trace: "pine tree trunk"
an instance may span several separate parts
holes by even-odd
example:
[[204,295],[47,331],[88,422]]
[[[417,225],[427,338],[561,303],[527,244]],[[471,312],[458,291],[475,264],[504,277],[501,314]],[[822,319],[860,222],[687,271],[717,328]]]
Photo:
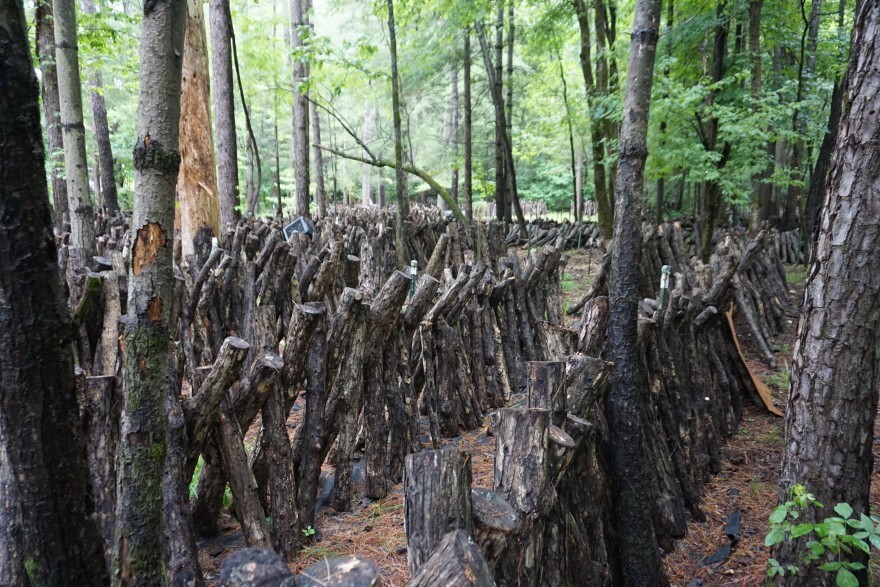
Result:
[[210,0],[210,10],[214,119],[218,149],[217,156],[218,170],[217,179],[220,226],[221,233],[237,222],[239,215],[235,208],[239,200],[239,183],[235,118],[231,47],[232,27],[229,0]]
[[610,443],[614,517],[625,586],[669,585],[663,572],[651,517],[651,504],[644,498],[648,493],[647,457],[644,447],[645,440],[640,423],[643,399],[640,395],[639,350],[637,339],[637,319],[639,299],[639,275],[631,269],[639,266],[641,247],[641,198],[647,149],[646,135],[661,8],[661,0],[637,0],[624,107],[625,113],[620,138],[609,297],[613,300],[608,329],[609,359],[614,362],[611,378],[611,387],[605,410],[612,436]]
[[451,181],[450,194],[457,204],[459,202],[459,162],[458,158],[459,152],[459,123],[460,119],[459,108],[459,99],[458,82],[459,74],[458,65],[457,61],[452,70],[451,91],[451,110],[452,114],[451,129],[453,164],[451,175]]
[[[841,80],[838,75],[834,82],[831,98],[831,105],[829,121],[820,146],[818,155],[810,179],[804,214],[804,231],[803,236],[805,240],[817,234],[819,211],[824,200],[827,176],[837,136],[843,106],[842,102],[843,90],[847,80]],[[846,8],[846,0],[840,0],[838,12],[838,35],[843,34],[843,26]]]
[[[793,484],[802,484],[828,508],[840,502],[849,503],[857,515],[869,513],[869,491],[873,465],[872,444],[880,371],[880,358],[877,351],[880,340],[880,317],[875,308],[880,289],[880,250],[876,245],[880,220],[880,149],[875,116],[880,107],[880,3],[865,2],[857,13],[844,103],[848,105],[842,117],[827,186],[826,204],[820,214],[820,231],[807,284],[785,420],[785,448],[778,495],[783,502]],[[834,574],[802,566],[792,585],[834,585]],[[781,564],[797,564],[803,550],[801,541],[788,541],[774,550]]]
[[472,119],[471,66],[472,62],[471,43],[471,32],[469,28],[465,32],[464,57],[464,87],[463,92],[464,110],[464,199],[465,213],[469,221],[473,219],[473,199],[472,168],[473,164],[472,157],[472,132],[473,128]]
[[41,91],[48,151],[47,157],[52,194],[54,225],[62,229],[64,217],[69,215],[68,208],[67,188],[64,176],[63,144],[60,123],[60,106],[57,74],[55,60],[54,18],[51,0],[41,0],[36,4],[35,19],[37,53],[41,74]]
[[[324,171],[323,150],[314,145],[312,152],[314,167],[315,185],[316,187],[315,196],[318,212],[318,216],[322,218],[328,216],[328,206],[324,175]],[[316,104],[310,101],[310,114],[313,136],[313,140],[316,145],[321,144],[320,125],[320,119],[318,113]]]
[[[496,218],[508,224],[510,219],[509,207],[510,203],[506,196],[507,192],[504,170],[505,163],[503,137],[505,126],[496,109],[495,130],[495,192]],[[497,12],[494,54],[494,81],[488,82],[493,86],[491,90],[492,95],[503,95],[503,10],[504,0],[497,0]]]
[[[602,143],[603,137],[601,121],[595,116],[590,116],[590,127],[593,173],[594,189],[597,207],[598,223],[605,238],[611,238],[614,211],[608,193],[608,188],[605,169],[603,162],[605,157]],[[585,83],[588,108],[592,109],[596,93],[596,88],[593,76],[591,57],[591,42],[588,9],[584,0],[572,0],[575,10],[580,32],[580,60]]]
[[75,0],[55,0],[54,5],[56,60],[60,103],[61,125],[64,148],[65,171],[71,227],[71,245],[75,248],[82,250],[84,259],[90,259],[95,248],[94,214],[89,191],[88,172],[86,155],[76,30]]
[[[100,71],[90,71],[88,78],[89,88],[89,100],[91,108],[97,146],[98,168],[100,172],[100,182],[95,184],[95,190],[100,186],[102,206],[115,214],[119,209],[115,177],[114,163],[112,153],[104,94],[102,76]],[[88,14],[96,14],[96,8],[93,0],[83,0],[83,11]]]
[[[306,57],[293,55],[293,70],[294,93],[293,108],[293,138],[295,177],[295,189],[296,213],[301,216],[306,217],[310,216],[309,206],[310,202],[309,189],[310,178],[309,159],[309,108],[304,86],[309,74],[308,65]],[[303,50],[303,39],[305,35],[302,28],[307,26],[306,20],[307,0],[291,0],[291,20],[293,25],[292,44],[295,53]]]
[[28,42],[24,9],[18,0],[0,0],[0,43],[3,47],[0,70],[0,144],[4,147],[0,163],[0,217],[4,218],[0,238],[0,300],[0,382],[0,487],[4,497],[0,505],[0,537],[4,552],[0,556],[0,583],[7,585],[105,585],[108,579],[101,538],[95,521],[88,479],[85,439],[80,434],[74,374],[72,328],[57,264],[52,232],[38,101],[39,92]]
[[[362,172],[361,197],[361,205],[368,206],[374,204],[371,195],[372,167],[368,162],[364,162]],[[369,145],[372,139],[373,110],[371,104],[367,101],[365,103],[363,127],[363,139],[365,144]]]
[[391,57],[392,106],[394,133],[395,166],[395,186],[397,209],[397,217],[395,235],[395,244],[399,267],[406,264],[406,252],[404,244],[406,240],[404,219],[408,216],[409,210],[404,167],[403,150],[400,93],[400,81],[399,74],[393,0],[387,0],[389,36],[389,41]]
[[213,237],[220,237],[220,220],[215,169],[214,147],[211,130],[209,72],[203,7],[201,0],[188,0],[182,80],[179,139],[181,160],[177,183],[181,230],[180,234],[183,258],[187,260],[194,256],[195,266],[201,267],[210,255]]
[[[749,61],[751,69],[750,91],[753,109],[757,109],[762,90],[761,51],[761,41],[760,32],[761,16],[764,0],[750,0],[749,7],[748,37],[749,41]],[[753,176],[751,187],[752,194],[749,227],[751,233],[755,234],[759,231],[763,216],[765,187],[762,181],[766,179],[767,173],[763,171]]]
[[158,0],[145,6],[142,29],[140,74],[141,86],[138,103],[137,138],[134,156],[136,170],[131,271],[129,275],[128,321],[125,333],[124,376],[124,405],[117,480],[117,542],[115,546],[113,577],[114,585],[161,585],[166,581],[161,539],[163,466],[167,447],[164,395],[170,334],[169,324],[173,292],[172,260],[175,189],[180,158],[178,142],[183,44],[186,19],[186,3],[182,0]]

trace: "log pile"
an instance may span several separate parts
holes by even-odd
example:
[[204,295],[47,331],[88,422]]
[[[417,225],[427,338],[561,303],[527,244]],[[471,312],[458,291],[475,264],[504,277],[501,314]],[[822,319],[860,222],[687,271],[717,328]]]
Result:
[[[315,525],[322,464],[333,464],[331,506],[338,511],[349,509],[354,493],[353,459],[361,451],[365,467],[363,495],[381,499],[395,482],[418,483],[457,495],[456,523],[413,518],[407,525],[411,541],[413,586],[473,577],[480,584],[606,584],[619,575],[609,519],[611,498],[604,445],[610,439],[602,410],[607,364],[601,361],[608,310],[606,262],[581,304],[581,328],[576,332],[562,327],[561,286],[565,246],[604,246],[590,224],[530,228],[527,254],[506,248],[511,237],[495,222],[468,229],[430,209],[416,207],[408,218],[404,257],[413,263],[400,268],[394,247],[392,211],[351,208],[317,222],[311,234],[284,235],[282,219],[247,219],[222,236],[205,260],[178,258],[168,397],[169,443],[165,477],[166,520],[171,580],[201,585],[194,537],[216,535],[224,488],[230,486],[246,544],[292,557],[304,539],[302,529]],[[720,442],[736,429],[744,402],[756,395],[723,315],[732,301],[755,317],[753,335],[767,341],[778,332],[787,311],[784,273],[766,235],[754,241],[726,237],[709,266],[694,261],[680,225],[645,231],[641,273],[644,298],[640,325],[645,393],[644,422],[649,453],[656,464],[655,525],[664,547],[683,533],[686,516],[698,517],[702,482],[719,467]],[[101,226],[104,246],[89,273],[77,259],[66,266],[76,324],[84,427],[96,449],[91,457],[92,481],[109,555],[113,537],[115,458],[121,396],[119,335],[125,322],[127,226],[122,216]],[[423,450],[422,435],[438,450],[444,439],[481,426],[490,410],[498,444],[494,492],[471,492],[467,458]],[[665,264],[674,274],[667,302],[660,301],[655,290]],[[456,468],[457,486],[449,490],[446,472],[428,484],[434,464]],[[260,425],[250,455],[243,440],[259,416]],[[189,502],[188,488],[201,461],[196,500]]]
[[548,244],[555,244],[564,250],[571,250],[583,248],[596,248],[604,251],[606,246],[598,224],[591,222],[558,222],[541,218],[530,221],[526,224],[527,232],[527,238],[521,236],[519,224],[512,224],[506,237],[505,242],[507,246],[519,246],[530,249]]
[[[723,240],[710,264],[704,266],[688,256],[680,226],[670,225],[658,233],[646,228],[641,269],[644,299],[640,306],[639,343],[641,349],[642,423],[655,491],[645,497],[654,504],[653,522],[660,546],[669,551],[675,539],[684,535],[687,519],[705,519],[699,505],[704,483],[721,468],[721,443],[736,431],[746,401],[760,402],[724,312],[744,289],[754,287],[766,304],[773,287],[785,287],[784,273],[775,262],[771,240],[766,233],[751,241],[734,234]],[[581,323],[577,341],[578,354],[559,355],[566,363],[527,363],[528,407],[498,409],[492,416],[496,445],[494,500],[513,510],[515,521],[503,531],[477,533],[477,541],[498,585],[612,585],[619,579],[622,563],[615,551],[614,532],[610,516],[613,497],[607,469],[607,445],[612,439],[604,418],[604,395],[609,365],[596,358],[603,355],[608,314],[607,277],[600,275],[581,307]],[[671,267],[674,275],[668,291],[660,297],[650,285],[659,282],[663,264]],[[421,471],[421,478],[407,481],[414,487],[445,476],[435,471]],[[407,527],[410,543],[421,540],[409,531],[431,521],[425,517]],[[441,459],[433,459],[437,467],[450,466]],[[420,512],[414,507],[407,518]],[[470,531],[465,524],[458,531]]]
[[[169,446],[165,483],[166,519],[171,580],[201,584],[194,537],[216,535],[224,488],[229,485],[246,544],[292,556],[300,546],[303,528],[314,526],[322,464],[334,464],[332,506],[340,512],[349,508],[354,491],[352,461],[361,450],[366,467],[364,494],[378,499],[403,478],[405,457],[422,449],[421,434],[427,432],[433,445],[483,424],[484,413],[526,390],[525,362],[550,356],[573,340],[555,331],[562,314],[559,295],[564,258],[556,243],[546,245],[526,258],[506,250],[502,225],[491,223],[468,230],[430,210],[418,208],[409,217],[405,255],[415,266],[398,268],[389,210],[350,209],[315,224],[312,235],[294,233],[288,240],[278,219],[247,219],[222,236],[204,260],[175,258],[176,289],[168,396]],[[127,227],[122,217],[98,237],[106,243],[94,274],[78,259],[69,275],[79,328],[78,353],[86,430],[97,449],[93,455],[93,484],[110,553],[115,510],[114,461],[120,409],[120,334],[125,323]],[[244,438],[259,416],[260,425],[252,454],[245,449]],[[196,499],[190,504],[188,487],[200,466]],[[460,553],[466,544],[450,539],[449,550]]]

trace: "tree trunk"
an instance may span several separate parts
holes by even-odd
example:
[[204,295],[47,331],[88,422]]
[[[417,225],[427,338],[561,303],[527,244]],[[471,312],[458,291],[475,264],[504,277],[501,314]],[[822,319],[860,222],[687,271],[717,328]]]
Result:
[[211,47],[212,51],[211,59],[213,82],[213,98],[215,131],[218,148],[217,157],[218,170],[217,179],[220,232],[226,230],[237,222],[239,214],[235,208],[239,200],[239,183],[233,85],[231,46],[232,27],[229,0],[210,0]]
[[0,353],[4,358],[0,365],[0,485],[4,498],[0,507],[0,538],[5,552],[0,557],[0,583],[10,585],[105,585],[108,580],[102,542],[95,520],[89,486],[85,440],[80,433],[74,374],[72,328],[57,264],[52,233],[38,101],[38,87],[28,42],[24,9],[18,0],[0,0],[0,36],[4,54],[0,61],[0,142],[4,146],[0,164],[0,216],[5,220],[0,235],[0,252],[4,261],[0,269]]
[[[703,262],[707,264],[713,250],[712,238],[723,207],[721,188],[718,180],[704,180],[701,192],[702,198],[700,204],[700,229],[702,238],[699,254]],[[724,66],[729,28],[729,23],[724,14],[727,0],[722,0],[717,4],[712,56],[712,69],[711,78],[712,84],[718,84],[723,78],[725,70]],[[718,140],[719,119],[711,113],[705,124],[701,126],[701,136],[704,150],[716,151]],[[730,151],[730,144],[725,142],[715,166],[719,171],[726,165]],[[708,92],[706,100],[707,106],[711,109],[717,96],[716,90]]]
[[397,207],[395,238],[395,244],[399,267],[406,264],[406,252],[404,244],[406,239],[404,221],[408,214],[409,210],[406,192],[406,186],[403,157],[402,126],[400,108],[400,81],[398,67],[396,32],[394,16],[393,0],[387,0],[389,36],[389,42],[391,57],[392,109],[394,132],[395,170],[395,187]]
[[117,487],[117,541],[114,552],[113,580],[116,585],[159,585],[165,582],[161,535],[163,466],[166,449],[166,426],[164,404],[164,390],[170,334],[169,326],[173,292],[172,258],[175,188],[180,157],[178,147],[182,61],[186,6],[184,0],[158,0],[145,6],[142,29],[140,75],[142,81],[138,103],[137,138],[134,156],[136,170],[131,271],[129,275],[128,320],[125,333],[124,378],[125,403],[122,419]]
[[[792,129],[796,136],[792,151],[792,157],[790,165],[793,181],[789,184],[785,207],[780,228],[785,231],[796,229],[801,225],[801,202],[804,186],[806,180],[804,159],[807,128],[807,118],[800,114],[800,108],[795,108],[792,120]],[[818,40],[818,33],[821,16],[821,0],[812,0],[810,14],[805,26],[806,38],[801,40],[801,51],[798,70],[798,80],[796,102],[801,106],[805,95],[811,91],[813,73],[815,66],[815,57]]]
[[75,0],[55,0],[54,5],[56,59],[60,104],[61,125],[64,148],[65,171],[71,227],[71,246],[83,251],[83,258],[90,259],[95,248],[94,213],[90,197],[86,154],[76,31]]
[[183,259],[189,261],[194,255],[196,267],[201,267],[210,255],[213,237],[220,238],[220,220],[215,169],[215,159],[211,128],[209,70],[203,9],[201,0],[187,0],[188,11],[183,60],[179,139],[181,160],[177,184],[180,218],[180,234]]
[[[515,169],[511,141],[506,132],[502,132],[502,138],[505,168],[505,177],[510,190],[511,201],[516,212],[521,238],[527,238],[526,224],[518,197]],[[494,76],[491,56],[481,24],[477,23],[475,25],[489,79],[489,86],[491,90],[496,119],[499,123],[500,128],[506,129],[506,116],[501,88]]]
[[576,169],[577,165],[577,159],[574,146],[574,137],[573,133],[571,111],[568,99],[567,84],[563,66],[561,56],[557,54],[560,75],[560,79],[562,84],[566,123],[568,134],[570,153],[570,169],[573,193],[572,208],[573,215],[576,221],[580,221],[582,216],[582,212],[579,207],[578,188],[577,173]]
[[[758,109],[762,90],[761,49],[761,41],[760,32],[761,16],[764,0],[749,0],[749,22],[748,27],[749,59],[751,71],[750,91],[753,109]],[[756,234],[759,230],[763,218],[765,188],[764,183],[768,175],[765,170],[752,177],[751,189],[752,193],[749,227],[751,233]]]
[[459,201],[459,160],[458,158],[460,117],[459,110],[459,96],[458,83],[459,75],[458,64],[457,61],[452,70],[451,97],[451,109],[452,113],[451,128],[451,133],[453,156],[453,166],[451,174],[451,183],[450,192],[453,199],[458,203]]
[[293,60],[293,78],[294,88],[293,111],[293,139],[295,174],[296,213],[301,216],[306,217],[310,216],[309,206],[310,202],[309,187],[310,180],[309,157],[309,115],[307,95],[304,85],[309,75],[309,66],[305,57],[296,53],[303,51],[304,44],[303,39],[305,35],[302,28],[307,26],[306,18],[307,0],[291,0],[291,19],[293,27],[292,44],[294,53]]
[[[327,195],[325,186],[323,154],[322,150],[314,145],[312,152],[316,189],[315,196],[318,212],[318,216],[322,218],[328,216]],[[312,126],[313,140],[316,145],[321,145],[320,124],[320,119],[318,113],[316,104],[310,101],[310,117]]]
[[[106,208],[112,213],[118,212],[119,208],[117,194],[114,165],[104,96],[102,76],[100,71],[90,71],[88,82],[90,87],[89,98],[95,132],[95,137],[97,145],[98,167],[100,171],[100,183],[95,183],[95,190],[100,185],[102,206]],[[83,9],[86,14],[95,14],[97,11],[93,0],[84,0]]]
[[[597,116],[590,116],[590,126],[594,187],[597,208],[598,222],[602,231],[603,236],[607,239],[611,237],[614,212],[609,195],[604,164],[604,156],[602,124]],[[590,28],[588,10],[585,0],[572,0],[576,14],[580,32],[580,60],[585,83],[588,108],[592,110],[594,106],[596,91],[592,70]]]
[[[506,196],[505,165],[503,135],[506,126],[496,112],[495,127],[495,191],[496,219],[510,224],[510,203]],[[497,0],[497,12],[494,54],[494,81],[489,82],[492,87],[489,92],[493,95],[503,95],[503,23],[504,13],[503,8],[504,0]]]
[[637,0],[633,28],[633,37],[624,106],[624,116],[620,139],[609,297],[617,302],[612,303],[608,329],[609,358],[614,362],[611,379],[611,387],[605,410],[612,436],[610,444],[614,515],[624,582],[626,586],[669,585],[662,568],[651,516],[651,505],[645,498],[649,490],[644,436],[640,423],[643,399],[640,392],[639,351],[637,340],[637,321],[639,296],[639,275],[631,268],[638,267],[641,248],[641,199],[647,150],[646,135],[661,8],[661,0]]
[[63,219],[68,213],[67,189],[64,174],[63,144],[60,123],[60,107],[58,83],[55,60],[54,18],[51,0],[42,0],[37,2],[35,16],[37,55],[41,72],[41,90],[48,150],[47,156],[52,193],[54,225],[60,229],[63,228]]
[[473,220],[472,151],[472,106],[471,83],[471,32],[469,28],[465,30],[464,49],[464,86],[463,90],[464,110],[464,204],[466,217],[469,221]]
[[[838,76],[835,79],[831,96],[831,106],[828,126],[823,136],[816,162],[811,175],[809,188],[805,205],[803,239],[817,235],[819,210],[824,200],[825,194],[826,182],[834,145],[836,141],[843,106],[842,101],[843,89],[847,82]],[[842,36],[846,4],[846,0],[840,0],[838,14],[838,34]]]
[[[880,217],[880,192],[875,188],[880,180],[880,147],[877,140],[876,113],[880,107],[880,3],[876,2],[864,2],[857,13],[844,103],[848,105],[842,117],[828,181],[826,203],[820,215],[820,231],[807,284],[785,420],[785,448],[779,493],[783,502],[793,484],[802,484],[829,508],[841,501],[853,507],[856,516],[869,513],[869,493],[873,460],[871,451],[880,377],[880,358],[877,350],[880,339],[880,316],[876,311],[876,300],[880,292],[880,252],[875,245]],[[793,585],[833,585],[835,574],[802,565]],[[802,541],[787,541],[774,551],[781,564],[799,564]],[[810,519],[818,512],[810,511]]]
[[[362,173],[361,196],[361,205],[368,206],[373,204],[371,193],[371,164],[364,161]],[[370,102],[365,102],[365,106],[363,128],[363,138],[364,144],[369,145],[372,139],[372,120],[373,110]]]

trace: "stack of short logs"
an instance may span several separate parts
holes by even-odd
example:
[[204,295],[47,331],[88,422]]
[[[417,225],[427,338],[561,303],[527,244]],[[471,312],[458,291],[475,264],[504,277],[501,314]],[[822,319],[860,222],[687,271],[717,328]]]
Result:
[[[408,222],[405,259],[416,261],[416,275],[398,265],[389,212],[352,209],[317,223],[313,237],[297,234],[285,240],[281,220],[245,220],[226,232],[206,258],[176,259],[176,288],[168,393],[169,445],[164,488],[170,579],[201,585],[195,537],[217,534],[225,486],[231,489],[234,510],[248,546],[270,547],[287,557],[297,552],[304,529],[314,525],[323,463],[335,464],[333,508],[349,509],[353,491],[352,461],[355,451],[363,451],[366,495],[378,499],[403,478],[405,456],[421,450],[424,428],[433,445],[483,424],[483,414],[525,391],[526,362],[552,356],[559,339],[562,251],[550,244],[524,262],[504,246],[503,227],[494,223],[463,231],[457,223],[425,209],[415,209]],[[127,218],[121,217],[98,237],[106,245],[92,262],[76,258],[66,269],[78,329],[77,354],[82,375],[83,421],[92,445],[92,480],[109,555],[113,539],[115,502],[115,458],[120,410],[120,337],[125,325],[126,292]],[[189,485],[200,467],[195,500],[189,500]]]
[[[354,491],[352,464],[355,452],[363,452],[365,496],[382,498],[396,482],[405,481],[412,585],[456,584],[455,576],[474,577],[477,584],[610,584],[620,574],[610,527],[611,498],[604,445],[610,440],[602,409],[608,365],[600,360],[608,311],[606,261],[581,304],[579,332],[562,327],[561,286],[565,250],[591,225],[561,225],[530,234],[528,256],[507,249],[503,226],[491,222],[467,229],[429,209],[415,208],[408,220],[405,257],[416,264],[399,266],[389,211],[352,208],[317,223],[313,236],[284,237],[281,220],[245,220],[226,232],[206,258],[178,260],[175,266],[177,290],[168,395],[169,445],[164,491],[171,582],[203,584],[195,548],[196,536],[216,535],[225,486],[229,485],[247,546],[274,550],[287,558],[299,549],[303,528],[314,526],[323,463],[335,464],[331,505],[338,511],[349,509]],[[683,533],[687,514],[698,518],[702,483],[720,466],[720,443],[736,430],[744,402],[755,395],[723,314],[734,300],[754,336],[767,342],[779,330],[788,310],[785,279],[770,237],[725,239],[708,267],[694,261],[679,225],[646,231],[641,272],[644,298],[640,325],[645,393],[644,424],[656,482],[654,523],[664,548]],[[120,216],[101,222],[98,256],[89,263],[76,257],[65,265],[77,334],[83,424],[90,438],[92,483],[109,555],[114,533],[116,447],[121,406],[119,338],[125,323],[128,220]],[[468,457],[441,447],[442,440],[481,426],[490,411],[498,454],[493,489],[471,489]],[[453,500],[455,515],[432,520],[425,502],[432,490]],[[671,265],[673,277],[668,305],[661,310],[656,297],[662,265]],[[325,579],[343,568],[370,567],[365,561],[341,560],[325,563]],[[189,486],[199,465],[197,497],[190,503]],[[362,585],[374,585],[378,575],[366,568]],[[505,407],[525,397],[526,410]],[[602,244],[591,231],[584,243]]]

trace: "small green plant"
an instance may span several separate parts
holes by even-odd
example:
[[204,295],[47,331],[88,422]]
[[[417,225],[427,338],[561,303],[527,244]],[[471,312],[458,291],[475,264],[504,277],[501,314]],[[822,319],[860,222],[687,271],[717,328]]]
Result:
[[784,367],[778,371],[773,373],[765,378],[766,384],[777,388],[786,392],[789,389],[791,381],[791,368],[786,360]]
[[301,530],[305,537],[309,537],[313,536],[316,532],[314,528],[310,525],[308,526],[307,526]]
[[[789,493],[789,501],[776,507],[769,519],[770,529],[765,539],[765,545],[771,547],[788,540],[804,537],[814,538],[805,543],[806,551],[800,560],[802,564],[808,565],[827,557],[829,553],[835,558],[818,565],[821,570],[836,573],[835,579],[837,587],[858,587],[859,583],[853,572],[866,568],[862,563],[850,560],[857,550],[869,555],[872,547],[880,550],[880,518],[863,514],[857,519],[853,517],[853,509],[848,503],[838,503],[834,508],[835,516],[827,517],[819,523],[808,523],[798,522],[804,512],[809,509],[825,507],[801,485],[795,485]],[[768,577],[798,573],[799,567],[793,564],[783,565],[771,557],[768,566]]]
[[563,275],[562,282],[562,291],[565,293],[570,293],[574,291],[576,287],[576,285],[571,275]]

